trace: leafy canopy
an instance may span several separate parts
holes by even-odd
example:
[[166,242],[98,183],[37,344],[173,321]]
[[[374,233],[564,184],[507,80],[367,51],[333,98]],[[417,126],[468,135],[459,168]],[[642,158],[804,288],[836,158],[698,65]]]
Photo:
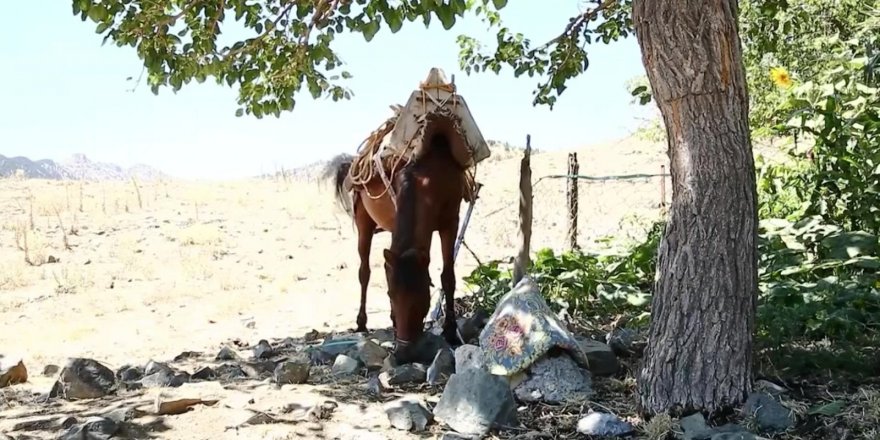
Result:
[[[351,98],[352,91],[344,86],[344,80],[351,78],[332,45],[336,36],[345,32],[359,33],[369,42],[385,26],[394,34],[406,24],[419,20],[427,27],[436,19],[444,29],[451,29],[458,19],[472,13],[498,32],[494,51],[487,51],[474,37],[458,36],[461,66],[467,73],[485,71],[499,73],[504,65],[512,68],[516,77],[524,74],[541,77],[535,91],[533,103],[552,106],[565,89],[567,81],[585,71],[589,64],[586,46],[596,41],[610,43],[631,34],[630,0],[591,0],[591,7],[567,23],[558,37],[540,46],[503,25],[499,12],[508,4],[507,0],[72,0],[73,14],[95,23],[95,32],[117,45],[134,47],[142,62],[153,94],[165,86],[177,91],[194,80],[201,83],[210,77],[239,91],[237,115],[252,114],[257,117],[294,110],[298,93],[305,88],[313,98],[328,97],[335,101]],[[249,37],[224,41],[222,33],[237,26]]]

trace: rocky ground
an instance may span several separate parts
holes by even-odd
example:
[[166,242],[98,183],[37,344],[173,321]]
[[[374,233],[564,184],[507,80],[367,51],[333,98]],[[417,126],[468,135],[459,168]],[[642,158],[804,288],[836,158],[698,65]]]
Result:
[[[600,332],[569,325],[590,365],[586,369],[566,350],[551,349],[522,374],[500,379],[486,373],[481,361],[489,348],[476,337],[488,318],[468,308],[468,287],[459,281],[464,333],[470,344],[452,350],[439,342],[426,348],[418,365],[396,365],[387,358],[390,336],[381,255],[389,237],[377,235],[371,254],[372,275],[368,304],[370,334],[352,335],[358,300],[356,239],[350,220],[335,208],[329,191],[312,182],[262,180],[235,182],[90,183],[0,180],[0,323],[0,433],[8,438],[294,439],[299,438],[346,439],[461,438],[492,425],[488,438],[599,438],[602,433],[648,439],[682,438],[875,438],[880,421],[880,396],[869,383],[819,382],[763,375],[746,411],[713,417],[704,427],[700,417],[641,419],[637,415],[633,383],[645,334],[639,329],[604,326]],[[485,186],[466,237],[469,249],[455,265],[459,279],[474,267],[477,259],[505,258],[515,253],[517,158],[487,161],[477,174]],[[585,247],[606,234],[640,234],[638,227],[658,215],[659,184],[648,180],[581,185],[579,238]],[[564,181],[540,177],[565,172],[566,154],[547,153],[534,156],[535,206],[533,249],[562,246],[567,238]],[[582,175],[655,173],[666,160],[661,145],[628,142],[579,150]],[[440,271],[436,245],[431,270]]]

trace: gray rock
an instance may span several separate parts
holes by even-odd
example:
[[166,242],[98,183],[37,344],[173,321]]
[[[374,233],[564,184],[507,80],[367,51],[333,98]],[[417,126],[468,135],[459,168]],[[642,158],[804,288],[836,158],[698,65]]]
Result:
[[275,354],[275,352],[271,345],[264,339],[259,341],[253,348],[253,354],[255,359],[267,359],[273,357]]
[[772,397],[763,393],[754,393],[749,396],[744,406],[744,411],[747,416],[753,416],[760,430],[771,432],[782,432],[794,426],[795,420],[794,414],[787,408],[782,405]]
[[185,373],[178,373],[167,370],[160,370],[154,373],[145,376],[139,381],[143,386],[149,388],[172,387],[180,387],[185,383],[189,382],[189,376]]
[[437,352],[443,349],[450,349],[449,345],[442,336],[431,333],[424,333],[415,343],[405,348],[398,348],[394,355],[399,363],[419,363],[428,365],[432,362]]
[[341,354],[336,357],[336,359],[331,369],[332,374],[340,376],[345,375],[349,375],[353,374],[358,371],[360,367],[359,362],[355,359],[343,354]]
[[585,339],[578,339],[578,343],[585,354],[588,360],[591,373],[598,376],[609,376],[618,372],[620,365],[617,357],[609,345],[596,341]]
[[683,436],[684,440],[707,440],[712,436],[713,431],[707,424],[703,415],[698,412],[683,418],[678,421],[683,432]]
[[118,387],[113,371],[95,360],[86,358],[72,358],[61,371],[58,381],[58,394],[62,397],[70,400],[99,398],[114,393]]
[[716,433],[711,436],[709,440],[756,440],[758,439],[754,434],[744,431],[734,432]]
[[622,420],[618,417],[612,414],[597,412],[592,412],[578,421],[577,426],[577,431],[582,434],[588,435],[609,437],[622,436],[632,433],[635,430],[631,424]]
[[306,382],[309,378],[311,365],[309,359],[303,356],[298,356],[279,363],[274,370],[274,379],[277,384],[301,384]]
[[274,376],[273,375],[277,363],[269,360],[257,360],[259,361],[241,363],[240,366],[248,377],[256,379],[262,379]]
[[120,429],[120,424],[111,419],[102,417],[90,417],[81,424],[72,426],[60,437],[63,440],[103,440],[113,438]]
[[60,367],[56,365],[53,364],[49,364],[44,367],[42,374],[44,376],[53,376],[59,372],[60,371]]
[[225,346],[220,349],[220,350],[214,359],[221,361],[227,360],[232,361],[241,359],[240,358],[236,351],[229,347]]
[[606,342],[616,355],[621,356],[628,356],[633,354],[634,343],[638,337],[638,333],[632,329],[624,328],[616,328],[606,334]]
[[229,363],[224,363],[216,368],[216,372],[218,377],[223,380],[229,380],[248,377],[246,374],[241,367],[235,364]]
[[196,371],[191,375],[191,379],[198,380],[212,380],[218,377],[218,373],[209,367],[202,367]]
[[426,371],[426,380],[429,385],[435,385],[440,383],[455,373],[455,360],[453,351],[448,349],[441,349],[436,355],[433,361]]
[[467,436],[452,432],[447,432],[442,434],[439,440],[473,440],[479,437],[474,436]]
[[481,309],[477,309],[472,316],[466,318],[462,318],[457,321],[458,327],[464,343],[470,343],[478,339],[480,333],[489,321],[490,313]]
[[136,382],[141,380],[144,376],[144,371],[142,368],[135,366],[125,365],[118,370],[116,374],[117,379],[123,382]]
[[423,364],[405,364],[395,367],[388,371],[384,371],[379,375],[379,379],[382,384],[387,387],[409,383],[421,383],[425,381],[427,372]]
[[382,368],[384,359],[388,356],[388,352],[372,340],[367,340],[357,343],[357,358],[369,369],[378,369]]
[[144,375],[147,376],[152,375],[156,373],[163,372],[171,373],[172,375],[175,373],[174,369],[167,365],[167,364],[150,360],[144,368]]
[[590,372],[582,368],[565,353],[555,357],[543,357],[531,366],[527,378],[514,388],[514,394],[522,402],[543,402],[555,404],[557,403],[576,402],[587,400],[593,393],[591,386],[592,382]]
[[435,417],[457,432],[462,434],[474,436],[482,436],[488,433],[490,429],[497,427],[515,426],[517,423],[516,403],[506,380],[499,376],[493,375],[482,369],[470,368],[452,375],[449,380],[439,402],[434,410]]
[[480,347],[473,345],[462,345],[457,348],[454,353],[455,363],[455,372],[462,372],[469,368],[473,368],[484,369],[485,367],[482,350]]
[[419,396],[406,396],[405,397],[395,400],[384,405],[384,410],[389,419],[390,424],[395,428],[400,430],[416,432],[423,432],[426,428],[433,420],[433,414],[427,409],[426,405]]

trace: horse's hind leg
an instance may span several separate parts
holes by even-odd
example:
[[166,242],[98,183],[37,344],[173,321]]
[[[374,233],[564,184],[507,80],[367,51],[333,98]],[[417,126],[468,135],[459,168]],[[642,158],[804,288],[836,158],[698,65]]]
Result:
[[367,212],[359,197],[354,206],[355,220],[358,233],[358,252],[360,260],[359,275],[359,280],[361,288],[360,306],[357,318],[357,327],[356,332],[366,332],[367,316],[366,309],[367,291],[371,273],[369,260],[372,241],[376,224]]

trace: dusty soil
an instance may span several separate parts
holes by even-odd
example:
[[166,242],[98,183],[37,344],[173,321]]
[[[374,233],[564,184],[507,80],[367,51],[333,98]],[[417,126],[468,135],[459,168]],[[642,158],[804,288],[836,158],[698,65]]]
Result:
[[[329,187],[307,177],[295,181],[257,180],[208,182],[108,183],[0,180],[0,323],[0,353],[22,355],[32,377],[28,383],[6,389],[0,400],[0,433],[21,417],[38,413],[75,414],[94,409],[95,402],[48,407],[33,403],[31,393],[46,393],[55,378],[39,374],[47,364],[64,365],[68,357],[93,357],[114,370],[124,364],[143,364],[152,359],[164,362],[189,349],[213,356],[223,343],[236,339],[247,343],[302,335],[310,330],[341,331],[353,328],[358,306],[356,235],[350,219],[335,205]],[[162,390],[166,397],[221,399],[216,405],[159,420],[150,436],[166,439],[273,438],[412,438],[390,428],[380,403],[351,398],[342,402],[331,419],[319,424],[267,424],[227,430],[257,412],[287,407],[307,408],[337,393],[357,394],[357,386],[307,385],[277,387],[265,381],[232,388],[209,382]],[[480,260],[509,257],[516,252],[518,157],[501,152],[478,167],[478,179],[484,185],[465,240]],[[660,186],[656,179],[580,184],[579,239],[583,246],[604,235],[627,231],[639,236],[641,228],[659,214]],[[566,152],[537,153],[532,160],[535,181],[533,250],[543,247],[561,248],[566,240],[565,180],[540,177],[566,173]],[[662,145],[629,140],[578,150],[581,174],[596,176],[659,172],[662,164],[669,164]],[[370,329],[390,326],[380,254],[391,238],[383,233],[374,240],[368,309]],[[456,268],[459,279],[475,267],[476,259],[463,249]],[[153,399],[153,390],[121,397],[129,402]],[[431,276],[439,277],[439,245],[434,243]],[[458,295],[468,294],[467,285],[459,281]]]

